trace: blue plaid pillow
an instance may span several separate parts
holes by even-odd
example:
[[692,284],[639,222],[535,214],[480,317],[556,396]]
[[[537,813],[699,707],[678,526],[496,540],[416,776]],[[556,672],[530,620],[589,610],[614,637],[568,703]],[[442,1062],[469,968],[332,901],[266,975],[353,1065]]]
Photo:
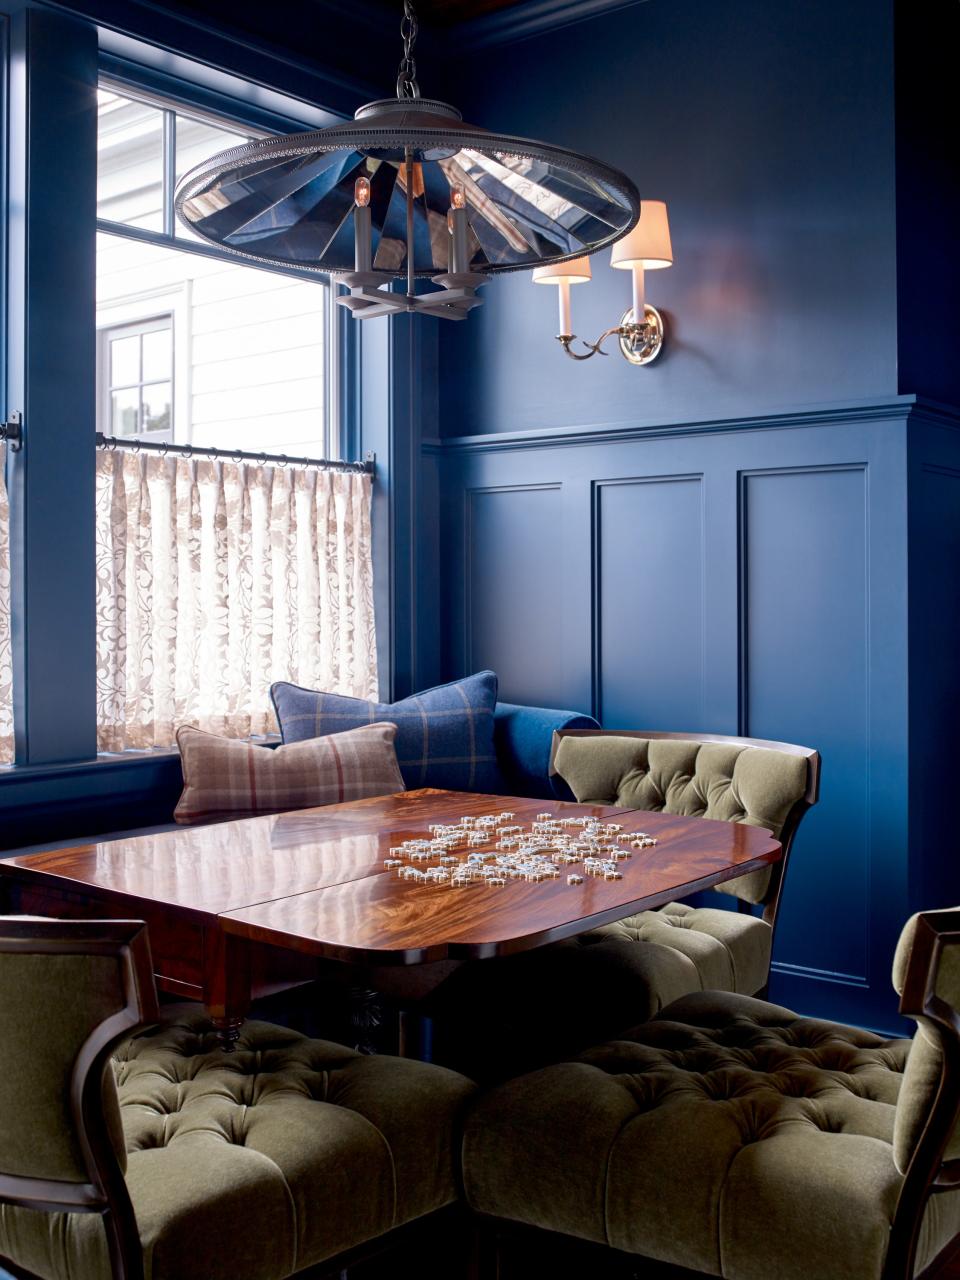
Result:
[[431,787],[503,794],[506,790],[494,747],[494,712],[499,684],[495,672],[486,671],[430,689],[392,704],[380,704],[345,696],[306,689],[284,682],[273,683],[271,693],[284,744],[293,743],[375,722],[392,722],[397,725],[396,750],[401,773],[408,788]]

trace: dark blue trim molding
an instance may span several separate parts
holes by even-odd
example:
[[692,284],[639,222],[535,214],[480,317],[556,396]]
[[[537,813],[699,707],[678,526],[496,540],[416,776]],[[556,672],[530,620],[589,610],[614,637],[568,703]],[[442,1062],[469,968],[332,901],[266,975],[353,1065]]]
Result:
[[8,467],[11,519],[12,605],[16,762],[34,764],[93,756],[96,750],[94,553],[95,243],[97,104],[97,41],[92,26],[50,9],[28,8],[11,19],[10,104],[8,357],[10,407],[24,411],[24,446]]
[[[344,14],[333,18],[322,31],[318,21],[314,41],[298,37],[304,18],[303,6],[278,3],[272,7],[274,30],[286,30],[291,38],[285,45],[243,29],[238,6],[232,26],[199,12],[188,18],[142,0],[65,0],[58,6],[98,24],[102,46],[106,53],[150,66],[169,77],[196,84],[198,68],[203,68],[210,89],[225,94],[231,93],[228,77],[248,83],[247,95],[268,110],[281,95],[349,117],[361,102],[381,95],[392,84],[386,54],[374,44],[367,53],[358,36],[358,25]],[[356,57],[357,73],[348,70],[349,56],[336,65],[320,61],[332,47]],[[317,51],[315,60],[308,55],[311,47]]]
[[793,428],[823,424],[835,425],[899,419],[915,408],[925,416],[934,416],[945,425],[952,423],[960,427],[960,414],[949,407],[922,400],[912,394],[817,405],[809,408],[770,412],[744,417],[729,417],[670,423],[640,421],[592,424],[524,431],[500,431],[489,434],[424,440],[424,452],[435,455],[511,452],[524,449],[568,447],[705,434]]

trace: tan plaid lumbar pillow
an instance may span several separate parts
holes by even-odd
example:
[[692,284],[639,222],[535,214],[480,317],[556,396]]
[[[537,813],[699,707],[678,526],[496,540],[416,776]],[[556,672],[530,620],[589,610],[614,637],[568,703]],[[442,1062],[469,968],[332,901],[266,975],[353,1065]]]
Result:
[[174,813],[174,820],[185,824],[324,805],[405,791],[405,785],[399,770],[394,745],[396,725],[379,723],[273,749],[237,739],[228,739],[188,726],[179,728],[177,735],[185,787]]

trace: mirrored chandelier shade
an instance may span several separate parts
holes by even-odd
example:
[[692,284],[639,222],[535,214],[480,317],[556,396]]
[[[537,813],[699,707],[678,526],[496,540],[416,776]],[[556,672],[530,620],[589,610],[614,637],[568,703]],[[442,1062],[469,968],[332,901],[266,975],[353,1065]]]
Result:
[[[337,300],[361,319],[407,310],[460,319],[481,302],[475,291],[493,274],[576,260],[613,244],[632,229],[640,212],[639,194],[630,179],[615,169],[577,152],[465,124],[455,107],[419,97],[411,51],[417,23],[409,0],[405,0],[404,49],[396,97],[360,107],[352,121],[309,133],[263,139],[214,156],[183,177],[176,195],[177,216],[201,239],[259,263],[292,265],[341,277],[351,293]],[[416,289],[420,278],[433,280],[435,290]],[[405,281],[404,293],[389,288],[394,280]]]
[[584,360],[598,354],[608,354],[600,348],[607,337],[617,335],[622,355],[634,365],[648,364],[658,356],[662,348],[664,336],[663,319],[659,311],[645,301],[645,271],[670,267],[674,261],[666,203],[662,201],[642,200],[639,220],[632,230],[615,243],[611,252],[611,267],[632,272],[632,306],[622,316],[619,324],[605,331],[595,343],[583,342],[584,351],[576,352],[570,348],[577,339],[572,330],[570,292],[570,285],[589,282],[591,275],[589,259],[584,258],[546,266],[533,271],[533,282],[539,284],[553,284],[558,287],[560,330],[557,337],[567,355],[576,360]]

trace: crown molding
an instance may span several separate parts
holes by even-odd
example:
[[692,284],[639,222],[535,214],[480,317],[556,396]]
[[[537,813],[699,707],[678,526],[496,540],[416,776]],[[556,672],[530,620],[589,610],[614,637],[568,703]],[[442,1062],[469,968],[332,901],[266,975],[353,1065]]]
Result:
[[450,42],[462,48],[466,43],[472,50],[527,39],[577,23],[635,6],[649,0],[525,0],[520,4],[457,24],[449,30]]
[[[317,125],[352,115],[356,106],[381,92],[376,59],[365,61],[358,52],[367,40],[375,11],[366,4],[360,12],[351,5],[317,3],[312,6],[316,36],[309,30],[298,44],[270,42],[243,28],[238,21],[227,23],[201,11],[156,0],[45,0],[51,6],[97,24],[103,53],[120,60],[140,64],[172,79],[194,80],[201,67],[215,89],[229,94],[230,90],[212,82],[216,79],[240,79],[275,97],[312,106]],[[351,49],[354,69],[323,56],[325,51]],[[289,9],[294,0],[277,0],[280,15]],[[382,52],[384,75],[393,62]],[[327,30],[323,31],[323,9],[329,14]],[[310,48],[317,48],[319,56],[311,57]]]

